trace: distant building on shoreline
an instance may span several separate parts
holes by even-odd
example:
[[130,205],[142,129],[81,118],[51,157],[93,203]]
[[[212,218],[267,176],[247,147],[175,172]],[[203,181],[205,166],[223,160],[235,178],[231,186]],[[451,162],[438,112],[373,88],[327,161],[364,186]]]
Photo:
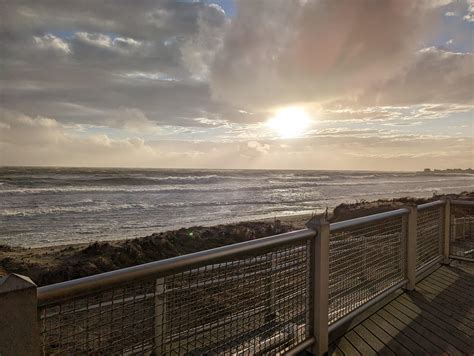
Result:
[[423,171],[423,173],[473,173],[474,175],[474,169],[470,168],[464,169],[455,168],[451,169],[445,169],[443,170],[439,169],[435,169],[431,170],[430,168],[425,168]]

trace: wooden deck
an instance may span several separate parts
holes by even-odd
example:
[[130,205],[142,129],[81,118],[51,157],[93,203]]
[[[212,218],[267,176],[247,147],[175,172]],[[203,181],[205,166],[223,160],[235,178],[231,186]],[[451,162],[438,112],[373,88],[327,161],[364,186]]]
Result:
[[437,269],[418,283],[415,290],[410,292],[404,292],[400,291],[390,298],[389,302],[377,307],[363,320],[346,329],[345,333],[330,345],[329,355],[442,355],[474,355],[474,263],[456,263],[451,266],[443,266]]

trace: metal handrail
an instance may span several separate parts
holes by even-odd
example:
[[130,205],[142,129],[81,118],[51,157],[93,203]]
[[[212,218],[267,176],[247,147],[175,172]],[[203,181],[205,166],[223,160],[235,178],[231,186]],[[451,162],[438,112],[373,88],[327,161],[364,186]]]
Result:
[[401,216],[409,213],[409,209],[405,208],[401,208],[399,209],[390,211],[352,219],[330,224],[330,231],[331,233],[345,229],[351,228],[359,225],[376,222],[382,220],[395,217]]
[[105,289],[139,279],[144,279],[159,275],[163,276],[167,274],[175,273],[192,268],[208,264],[224,258],[230,258],[247,253],[256,252],[274,247],[296,242],[306,240],[315,236],[315,231],[310,229],[303,229],[295,231],[225,246],[167,259],[121,269],[50,285],[38,288],[37,293],[38,306],[42,306],[66,299],[90,293],[94,291]]
[[444,200],[438,200],[436,201],[435,201],[419,205],[417,205],[417,210],[420,211],[436,207],[442,206],[446,204],[446,201]]
[[474,206],[474,200],[450,200],[450,204],[452,205],[465,206]]

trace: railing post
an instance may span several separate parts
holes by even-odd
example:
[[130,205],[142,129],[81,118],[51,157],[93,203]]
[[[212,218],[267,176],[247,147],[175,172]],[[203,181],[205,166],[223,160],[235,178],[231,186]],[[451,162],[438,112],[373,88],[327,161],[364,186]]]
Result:
[[166,341],[166,317],[167,310],[166,309],[166,291],[165,278],[157,278],[155,282],[155,296],[154,300],[155,306],[155,345],[154,352],[158,355],[165,354],[164,345]]
[[275,271],[277,266],[276,259],[273,253],[271,253],[270,256],[270,271],[269,282],[267,286],[268,288],[268,312],[269,316],[274,316],[276,311],[275,309],[276,295],[276,287],[274,271]]
[[31,355],[40,355],[39,331],[37,312],[36,284],[32,282],[30,278],[16,274],[12,274],[0,279],[0,355],[4,356]]
[[444,219],[444,224],[443,247],[443,258],[444,256],[442,263],[445,264],[449,264],[450,262],[449,256],[450,252],[450,244],[451,222],[451,203],[449,199],[445,199],[446,202],[444,212],[445,210]]
[[416,283],[416,251],[417,229],[417,207],[408,207],[410,211],[408,217],[408,225],[407,242],[406,246],[407,250],[406,255],[406,273],[408,281],[406,288],[408,290],[414,290]]
[[313,335],[316,341],[313,347],[313,355],[322,355],[328,352],[328,312],[329,276],[329,241],[330,233],[329,224],[324,218],[312,219],[307,225],[307,227],[316,231],[313,247],[313,276],[314,280],[313,289],[313,310],[312,323]]

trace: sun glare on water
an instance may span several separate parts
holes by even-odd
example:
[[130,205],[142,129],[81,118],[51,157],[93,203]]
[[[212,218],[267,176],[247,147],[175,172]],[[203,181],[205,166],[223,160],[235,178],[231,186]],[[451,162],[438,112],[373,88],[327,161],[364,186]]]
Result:
[[278,110],[274,116],[267,121],[267,126],[273,130],[282,138],[293,138],[298,137],[305,133],[311,121],[309,116],[303,108],[299,107],[287,107]]

